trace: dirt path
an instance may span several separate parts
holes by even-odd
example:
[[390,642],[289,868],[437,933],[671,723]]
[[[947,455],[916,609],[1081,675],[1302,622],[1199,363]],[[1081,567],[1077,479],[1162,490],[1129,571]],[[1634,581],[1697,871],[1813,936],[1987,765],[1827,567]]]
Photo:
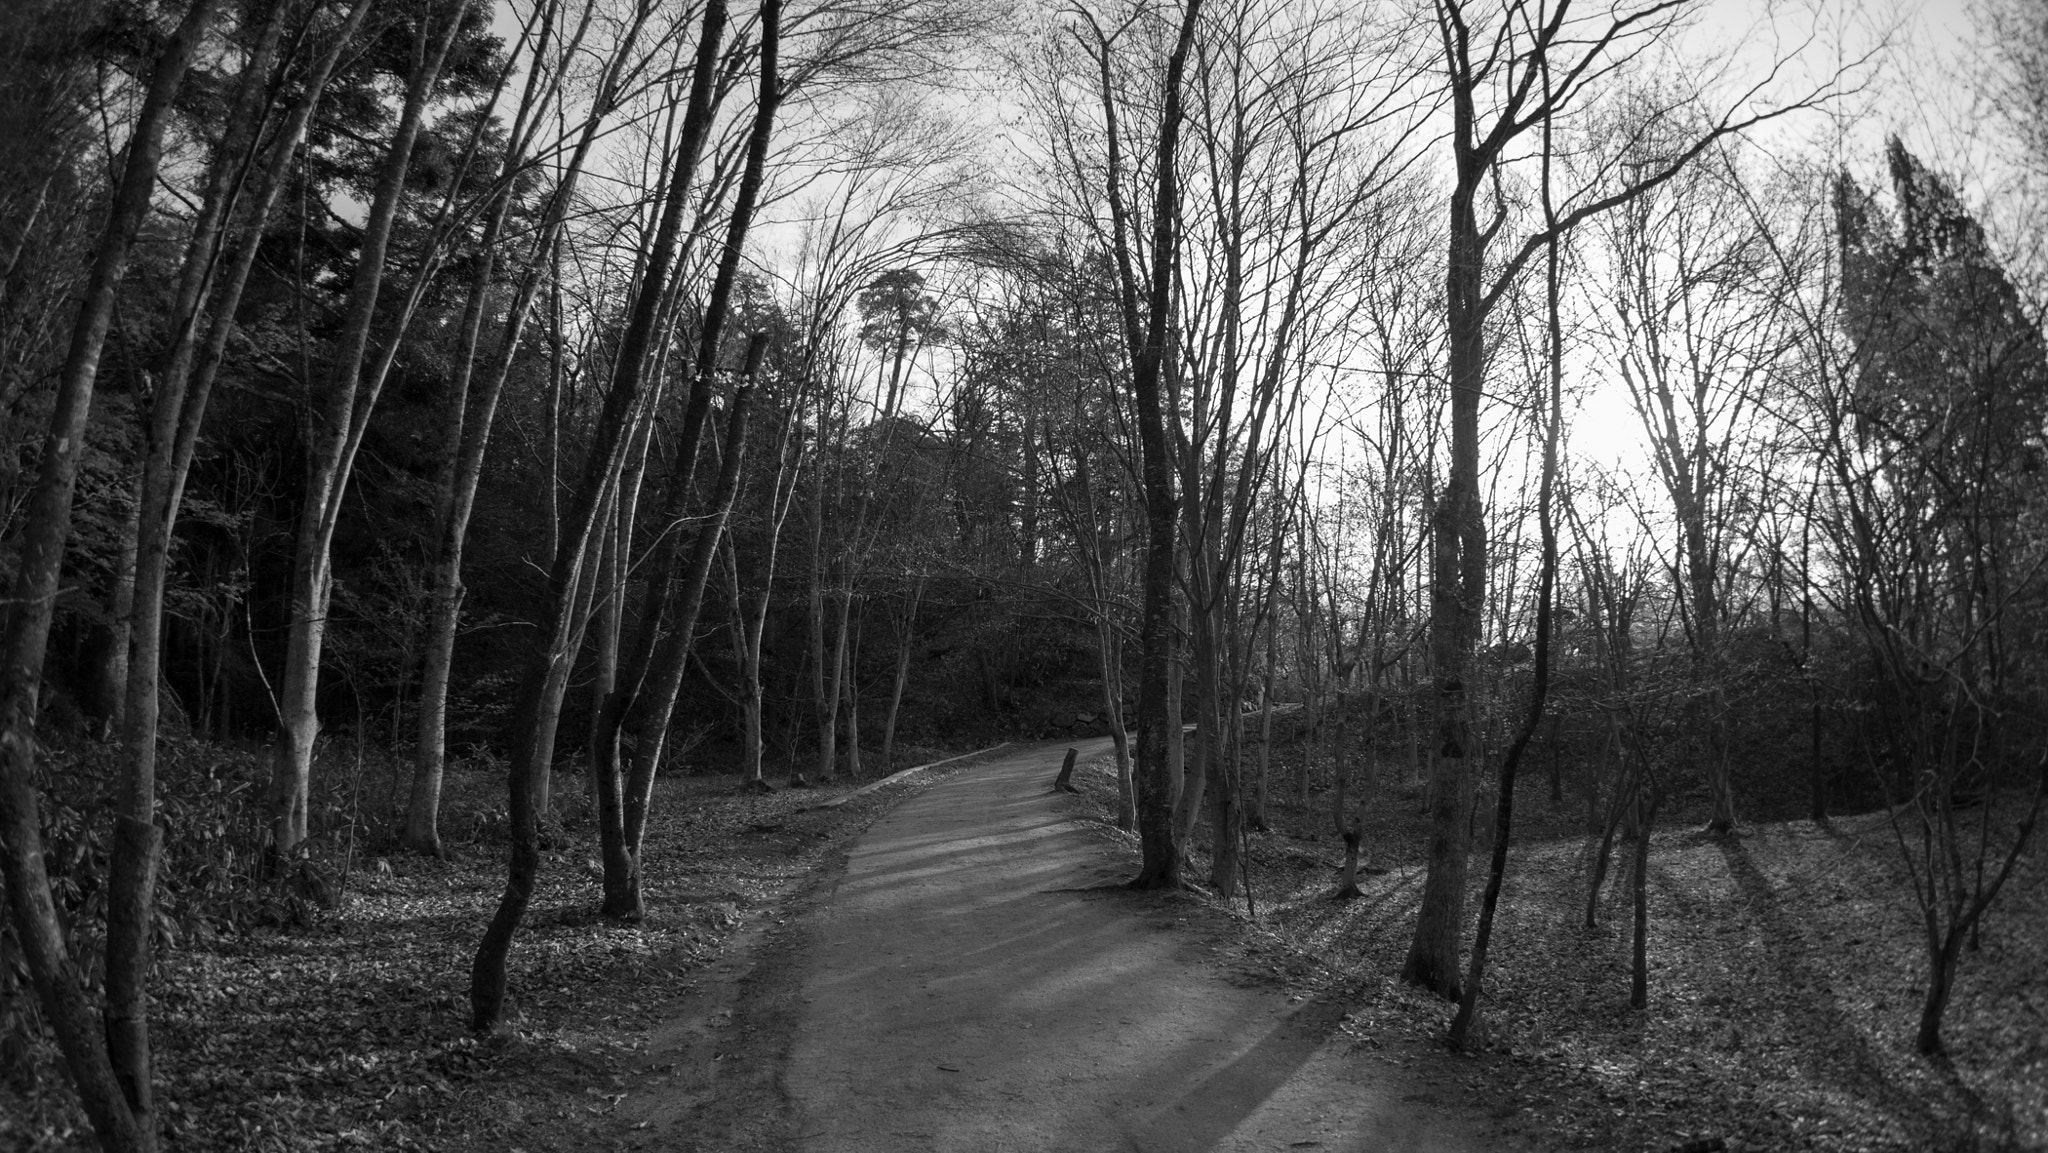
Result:
[[1418,1086],[1336,1034],[1341,1008],[1230,980],[1217,948],[1221,920],[1187,901],[1114,889],[1131,868],[1098,827],[1076,818],[1070,802],[1048,789],[1063,749],[1040,747],[975,766],[909,799],[874,825],[851,849],[844,872],[797,927],[803,955],[777,992],[793,997],[782,1085],[790,1099],[795,1147],[813,1151],[1182,1150],[1319,1149],[1457,1151],[1506,1148],[1487,1128],[1480,1103],[1460,1100],[1466,1087]]

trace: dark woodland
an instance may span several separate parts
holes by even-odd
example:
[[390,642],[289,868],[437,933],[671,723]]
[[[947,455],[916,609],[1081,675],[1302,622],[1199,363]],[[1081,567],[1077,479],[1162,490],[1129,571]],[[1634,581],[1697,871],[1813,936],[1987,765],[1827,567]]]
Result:
[[[991,1149],[980,1099],[888,1083],[891,1053],[975,1094],[974,1066],[905,1032],[841,1044],[814,1029],[819,988],[883,978],[832,967],[836,940],[921,822],[979,813],[929,875],[955,899],[1160,929],[1206,959],[1126,970],[1116,938],[1043,950],[1120,988],[1002,1026],[1075,1047],[1084,1028],[1169,1067],[1188,1116],[1095,1123],[1059,1092],[1008,1084],[1008,1147],[1590,1149],[2048,1150],[2048,346],[2048,6],[1983,0],[1961,16],[1668,0],[1104,0],[4,0],[0,35],[0,1149]],[[1279,1036],[1244,1032],[1228,1078],[1156,1039],[1145,981],[1200,1033],[1246,997],[1310,1041],[1267,1079]],[[833,1063],[871,1071],[894,1137],[831,1104]],[[959,975],[969,959],[904,922],[901,968]],[[994,950],[1018,990],[1050,963],[1022,936]]]

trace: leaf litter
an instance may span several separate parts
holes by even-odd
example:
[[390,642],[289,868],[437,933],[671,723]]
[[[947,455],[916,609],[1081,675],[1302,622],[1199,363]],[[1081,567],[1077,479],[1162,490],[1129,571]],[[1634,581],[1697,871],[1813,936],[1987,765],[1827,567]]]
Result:
[[[633,1093],[668,1069],[652,1040],[712,975],[711,968],[743,926],[768,920],[827,860],[905,793],[946,775],[939,770],[829,809],[819,805],[854,791],[851,783],[759,794],[724,778],[666,775],[657,780],[644,853],[646,919],[634,925],[609,922],[596,913],[599,877],[591,828],[572,819],[558,831],[510,958],[508,1026],[487,1038],[469,1032],[467,984],[473,949],[505,883],[503,830],[487,817],[446,825],[481,829],[482,841],[451,845],[445,860],[392,853],[355,872],[338,908],[301,925],[261,926],[242,933],[197,933],[159,956],[151,1019],[164,1149],[278,1151],[359,1149],[465,1151],[617,1149],[647,1127],[621,1110]],[[0,1152],[81,1150],[95,1147],[46,1033],[13,1058],[29,1076],[0,1078]],[[503,784],[481,778],[450,786],[486,797]]]

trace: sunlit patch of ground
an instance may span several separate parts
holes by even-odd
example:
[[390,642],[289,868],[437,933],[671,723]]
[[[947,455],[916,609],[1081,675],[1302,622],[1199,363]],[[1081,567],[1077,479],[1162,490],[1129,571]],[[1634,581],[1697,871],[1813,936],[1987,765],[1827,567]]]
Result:
[[[1654,832],[1648,874],[1650,1003],[1643,1013],[1628,1008],[1632,938],[1632,844],[1617,842],[1592,931],[1583,927],[1592,843],[1575,789],[1554,807],[1540,778],[1518,789],[1518,826],[1486,977],[1481,1052],[1453,1058],[1441,1049],[1453,1006],[1398,982],[1420,894],[1425,830],[1419,783],[1396,780],[1381,789],[1365,823],[1369,870],[1356,900],[1331,899],[1342,851],[1322,792],[1301,809],[1282,796],[1277,766],[1267,834],[1250,835],[1254,903],[1232,902],[1244,921],[1243,964],[1253,978],[1340,990],[1352,1000],[1345,1028],[1358,1045],[1431,1070],[1452,1093],[1470,1094],[1521,1120],[1526,1132],[1550,1147],[1663,1150],[1710,1138],[1746,1150],[2048,1150],[2048,871],[2038,842],[1992,910],[1978,952],[1966,953],[1944,1031],[1949,1057],[1930,1061],[1912,1052],[1926,973],[1919,916],[1890,826],[1881,812],[1813,822],[1744,825],[1732,839],[1707,838],[1681,809]],[[1105,815],[1114,780],[1104,761],[1077,775]],[[1467,913],[1475,924],[1488,856],[1474,852]],[[1207,875],[1205,823],[1189,875]]]

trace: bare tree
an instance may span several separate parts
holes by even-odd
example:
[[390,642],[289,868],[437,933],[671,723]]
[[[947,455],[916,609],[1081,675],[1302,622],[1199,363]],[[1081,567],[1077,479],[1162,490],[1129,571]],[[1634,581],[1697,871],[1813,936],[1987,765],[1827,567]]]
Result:
[[623,98],[625,86],[645,61],[636,59],[636,48],[653,14],[653,0],[637,0],[629,20],[613,41],[568,158],[556,166],[539,222],[519,254],[496,351],[485,361],[480,380],[476,375],[483,326],[507,216],[513,205],[512,177],[528,165],[551,106],[562,100],[563,63],[574,55],[590,22],[590,4],[573,31],[559,31],[563,10],[560,0],[551,0],[535,7],[527,33],[536,39],[532,67],[518,103],[495,194],[484,215],[477,270],[462,318],[456,374],[446,397],[441,463],[435,486],[432,577],[418,713],[414,774],[405,830],[405,841],[416,850],[439,855],[438,811],[444,770],[447,698],[463,595],[463,550],[499,402],[575,203],[577,189],[601,129]]
[[49,888],[34,781],[36,704],[70,522],[78,468],[100,363],[131,248],[146,217],[176,97],[218,14],[216,0],[197,0],[185,12],[158,56],[134,125],[61,373],[25,529],[21,558],[10,593],[0,664],[0,856],[16,933],[31,977],[83,1105],[103,1148],[110,1151],[153,1150],[158,1136],[150,1079],[144,991],[137,980],[147,972],[146,938],[154,899],[155,857],[161,835],[154,823],[154,782],[133,772],[126,774],[117,824],[108,915],[110,935],[124,943],[114,961],[123,974],[104,1011],[96,1010],[77,974]]
[[[1920,913],[1929,976],[1914,1044],[1923,1055],[1941,1052],[1943,1016],[1955,987],[1961,957],[2026,849],[2048,793],[2048,764],[2037,723],[2017,709],[2016,686],[2037,676],[2035,653],[2014,636],[2023,605],[2039,601],[2048,555],[2019,525],[2038,521],[2041,497],[2026,477],[2042,466],[2039,437],[2048,389],[2048,344],[1956,191],[1893,140],[1887,153],[1896,209],[1891,213],[1845,176],[1836,183],[1840,345],[1812,326],[1811,442],[1832,483],[1820,515],[1841,579],[1833,598],[1858,631],[1876,693],[1869,767],[1892,804],[1892,825]],[[1817,272],[1810,259],[1791,270]]]
[[[1480,491],[1480,414],[1487,378],[1488,317],[1552,239],[1671,180],[1721,140],[1831,99],[1842,85],[1833,80],[1792,100],[1760,101],[1769,77],[1726,101],[1692,133],[1668,133],[1669,114],[1646,118],[1631,132],[1644,147],[1621,152],[1644,159],[1624,169],[1609,165],[1559,199],[1557,216],[1493,257],[1487,251],[1510,217],[1500,181],[1513,149],[1531,129],[1588,100],[1601,80],[1668,34],[1683,11],[1681,0],[1663,0],[1580,18],[1567,0],[1552,6],[1507,0],[1484,21],[1465,0],[1435,0],[1456,174],[1449,201],[1446,307],[1450,388],[1450,463],[1433,528],[1431,662],[1439,711],[1428,874],[1403,977],[1451,999],[1460,997],[1459,944],[1462,931],[1473,775],[1468,761],[1480,748],[1473,715],[1477,649],[1487,594],[1487,537]],[[1498,199],[1484,224],[1482,198],[1491,191]],[[1690,104],[1690,96],[1670,102],[1672,109]]]
[[1763,510],[1749,487],[1766,446],[1755,417],[1787,339],[1781,311],[1769,300],[1762,239],[1730,182],[1741,180],[1732,155],[1727,150],[1608,215],[1597,230],[1610,276],[1601,302],[1618,371],[1652,451],[1652,465],[1670,504],[1675,539],[1667,561],[1701,690],[1695,711],[1708,736],[1705,763],[1712,808],[1707,829],[1725,835],[1737,820],[1730,775],[1730,733],[1725,636],[1732,615],[1731,586]]
[[309,393],[302,414],[307,449],[305,496],[295,543],[286,654],[278,692],[279,729],[269,792],[272,852],[287,855],[306,838],[314,746],[320,728],[317,698],[332,582],[331,546],[356,456],[382,385],[381,370],[364,377],[389,247],[412,156],[440,70],[469,16],[469,0],[422,0],[415,12],[402,109],[382,157],[339,333],[324,383]]
[[1147,529],[1140,632],[1141,650],[1135,776],[1142,863],[1134,888],[1171,888],[1180,885],[1180,840],[1174,812],[1176,786],[1167,752],[1170,726],[1177,737],[1178,721],[1168,713],[1168,682],[1176,663],[1173,584],[1179,509],[1173,481],[1166,377],[1173,369],[1169,356],[1180,233],[1176,222],[1181,201],[1178,151],[1185,115],[1182,82],[1198,25],[1201,0],[1187,0],[1166,58],[1154,166],[1155,188],[1150,207],[1151,236],[1142,299],[1132,236],[1136,226],[1126,204],[1116,97],[1109,80],[1113,40],[1087,12],[1081,14],[1089,29],[1084,43],[1101,70],[1107,156],[1103,178],[1112,224],[1112,246],[1130,360],[1141,455],[1140,469]]
[[495,1029],[502,1017],[509,949],[531,899],[540,853],[535,786],[553,751],[553,723],[560,710],[578,635],[579,587],[586,582],[585,559],[603,505],[612,492],[626,444],[629,421],[639,403],[649,349],[668,282],[689,193],[713,116],[713,96],[728,15],[724,0],[706,0],[689,87],[688,107],[661,201],[660,220],[641,265],[636,294],[574,498],[551,566],[546,611],[522,676],[516,735],[509,781],[512,849],[507,888],[478,948],[471,975],[471,1025],[479,1033]]

